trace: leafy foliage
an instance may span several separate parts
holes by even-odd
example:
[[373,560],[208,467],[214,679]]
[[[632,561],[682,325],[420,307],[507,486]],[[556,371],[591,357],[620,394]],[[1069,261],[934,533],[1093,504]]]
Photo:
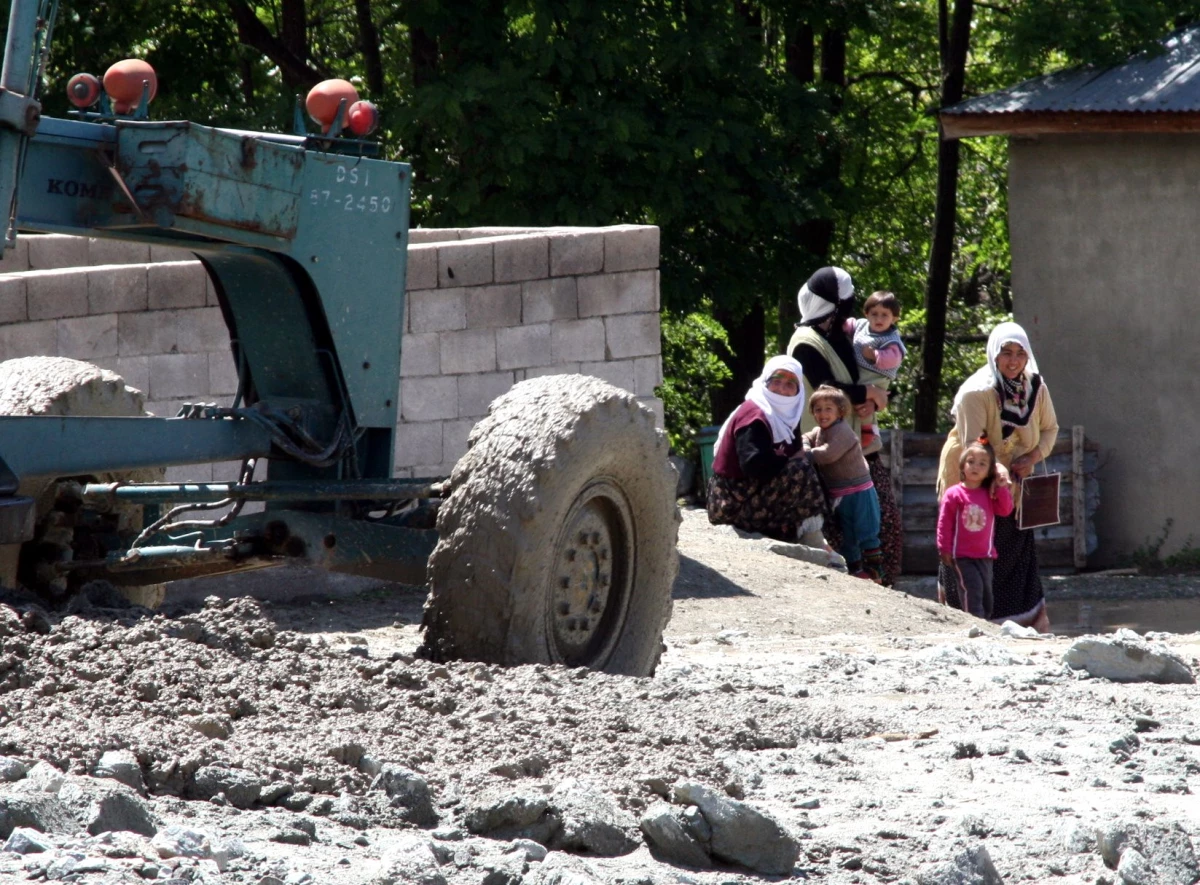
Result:
[[663,343],[663,363],[675,369],[665,377],[657,392],[663,402],[667,431],[673,453],[693,459],[697,454],[696,433],[711,422],[710,390],[729,378],[730,371],[718,354],[728,346],[728,337],[724,328],[711,317],[702,303],[700,311],[678,316],[664,310],[661,320]]
[[[936,0],[484,0],[469,5],[445,0],[261,0],[62,0],[44,101],[48,114],[66,113],[65,82],[79,69],[99,74],[122,56],[146,57],[161,74],[154,115],[281,131],[290,131],[296,93],[323,72],[349,79],[380,106],[383,147],[415,165],[413,223],[428,225],[601,225],[628,222],[661,226],[665,396],[672,441],[685,448],[696,427],[709,423],[706,389],[727,382],[733,352],[752,365],[763,342],[736,324],[764,315],[767,339],[788,337],[798,285],[820,264],[840,263],[854,274],[860,293],[887,288],[901,297],[905,333],[920,338],[936,179],[941,61]],[[1015,0],[1006,4],[976,4],[966,82],[967,94],[985,93],[1073,63],[1110,64],[1200,15],[1198,0]],[[1012,308],[1006,212],[1006,141],[994,138],[963,141],[946,362],[941,385],[943,405],[982,352],[970,339]],[[908,425],[920,347],[913,347],[885,422]],[[722,335],[712,316],[720,316],[736,336]]]

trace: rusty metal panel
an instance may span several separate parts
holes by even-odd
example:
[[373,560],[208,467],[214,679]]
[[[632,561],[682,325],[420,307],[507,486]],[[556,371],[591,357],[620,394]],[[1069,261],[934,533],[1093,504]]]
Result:
[[172,216],[289,239],[295,236],[298,220],[298,199],[304,162],[304,149],[291,144],[281,144],[250,133],[239,133],[180,121],[159,123],[124,121],[118,123],[117,167],[137,205],[137,209],[165,227]]

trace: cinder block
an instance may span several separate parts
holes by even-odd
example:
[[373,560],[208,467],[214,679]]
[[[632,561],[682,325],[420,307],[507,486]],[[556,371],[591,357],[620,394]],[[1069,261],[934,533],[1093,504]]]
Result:
[[554,231],[551,236],[550,245],[550,272],[553,277],[597,273],[604,269],[604,234],[599,231],[580,231],[576,232]]
[[497,372],[474,375],[464,375],[459,378],[459,415],[465,418],[482,416],[486,414],[491,403],[494,399],[511,389],[514,382],[513,372]]
[[410,318],[409,323],[409,331],[416,333],[460,330],[466,328],[466,299],[465,288],[449,288],[434,290],[423,290],[410,293],[408,297]]
[[440,463],[443,457],[443,421],[429,421],[412,423],[402,422],[397,425],[395,439],[395,466],[409,467],[419,463]]
[[438,246],[438,283],[440,287],[471,286],[489,284],[494,281],[493,270],[493,243],[489,241],[460,241],[452,243],[443,243]]
[[621,226],[604,231],[604,269],[607,273],[645,269],[657,269],[659,265],[660,243],[659,228],[652,226]]
[[580,374],[594,376],[624,390],[635,393],[635,377],[633,360],[615,360],[609,361],[580,363]]
[[[215,462],[211,463],[212,481],[217,482],[238,482],[241,476],[242,462],[237,460]],[[261,472],[265,477],[265,472],[260,461],[256,466],[256,473]]]
[[147,400],[144,404],[144,411],[149,415],[156,417],[175,417],[179,413],[181,402],[178,400],[173,400],[155,401]]
[[[212,464],[203,463],[199,464],[177,465],[166,467],[165,481],[172,483],[209,483],[213,481]],[[207,518],[213,518],[210,514]]]
[[175,312],[178,351],[184,353],[230,352],[230,335],[219,307],[203,307],[189,310],[180,310]]
[[28,319],[25,278],[18,275],[0,274],[0,324],[24,322]]
[[150,366],[150,383],[149,398],[153,400],[165,400],[194,397],[204,398],[209,395],[209,375],[207,354],[175,354],[155,355],[151,354],[149,358]]
[[477,422],[474,418],[443,422],[442,427],[442,460],[446,462],[455,463],[467,452],[469,435]]
[[607,359],[618,359],[641,356],[648,356],[661,353],[661,343],[658,313],[646,313],[605,317],[607,355]]
[[137,389],[144,395],[148,394],[150,382],[149,356],[138,356],[136,357],[119,357],[114,361],[113,370],[124,379],[127,386]]
[[116,314],[99,315],[69,318],[57,320],[57,355],[90,362],[111,357],[115,359],[118,353],[118,319]]
[[120,314],[118,318],[118,354],[123,357],[143,355],[158,355],[169,354],[177,350],[177,339],[174,312],[142,312],[136,313]]
[[88,265],[88,239],[80,237],[54,234],[47,235],[35,235],[28,237],[28,261],[30,270],[51,270],[82,267]]
[[30,320],[55,319],[86,315],[88,311],[87,282],[87,271],[82,269],[33,271],[26,274],[27,307]]
[[650,312],[658,310],[657,271],[639,271],[633,272],[585,276],[577,278],[579,317],[598,316],[609,316],[617,314]]
[[207,354],[208,364],[209,389],[210,395],[236,395],[238,388],[238,379],[236,362],[231,351],[228,348],[222,352],[211,352]]
[[405,378],[401,380],[401,408],[403,421],[410,422],[441,420],[458,418],[458,378],[454,376],[435,376],[431,377]]
[[406,291],[437,288],[438,283],[437,247],[434,243],[414,245],[410,244],[407,250],[406,269]]
[[522,284],[522,322],[530,324],[578,318],[577,281],[575,277],[559,277],[551,279],[526,282]]
[[148,277],[146,264],[133,264],[124,266],[109,266],[91,269],[87,275],[88,312],[95,314],[145,311],[148,307]]
[[497,368],[495,331],[491,329],[481,329],[440,333],[440,357],[441,373],[448,375],[493,371]]
[[440,334],[435,332],[416,334],[407,334],[402,336],[400,377],[405,377],[439,375],[441,371],[440,366]]
[[519,370],[524,377],[518,380],[526,380],[534,378],[556,375],[575,374],[580,374],[580,363],[574,362],[568,362],[564,363],[558,363],[550,366],[536,367],[530,367],[523,370]]
[[458,229],[458,239],[463,240],[486,238],[508,238],[538,232],[537,229],[525,227],[473,227]]
[[634,365],[635,381],[633,392],[640,396],[654,396],[657,387],[662,384],[663,379],[661,363],[661,356],[652,356],[650,357],[640,357],[633,360]]
[[576,320],[561,320],[551,324],[552,359],[554,363],[593,361],[605,360],[604,321],[598,318]]
[[496,330],[496,350],[498,367],[503,370],[548,365],[552,360],[551,326],[547,323],[534,325],[500,329]]
[[0,360],[4,360],[27,356],[54,355],[57,347],[57,323],[53,320],[29,322],[0,327]]
[[195,307],[204,307],[207,301],[206,280],[207,275],[202,265],[194,260],[150,264],[147,270],[149,291],[148,295],[149,309],[154,310]]
[[494,246],[494,270],[496,282],[501,283],[545,278],[549,276],[549,237],[532,234],[498,240]]
[[92,237],[87,239],[88,263],[94,266],[105,265],[146,264],[150,262],[151,249],[150,244],[97,237]]
[[16,239],[13,249],[6,249],[0,244],[0,273],[6,274],[23,272],[29,270],[29,244],[30,236],[21,236]]
[[522,315],[522,299],[521,286],[517,284],[474,287],[466,290],[466,310],[467,328],[472,329],[496,328],[521,324]]
[[638,397],[638,401],[639,405],[650,410],[654,414],[656,427],[660,430],[665,429],[665,421],[664,406],[662,400],[655,397]]
[[408,241],[410,245],[417,244],[426,244],[459,240],[459,229],[443,229],[411,228],[408,233]]
[[195,253],[185,248],[162,245],[152,245],[150,261],[156,263],[187,262],[193,262],[197,261]]
[[455,462],[450,462],[433,465],[424,465],[414,466],[411,471],[413,477],[428,479],[447,477],[453,469]]

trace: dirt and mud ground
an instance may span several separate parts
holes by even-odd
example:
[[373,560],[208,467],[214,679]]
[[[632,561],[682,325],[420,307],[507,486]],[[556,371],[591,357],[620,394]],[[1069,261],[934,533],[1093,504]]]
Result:
[[[538,666],[507,670],[475,664],[434,665],[414,657],[423,598],[419,591],[290,572],[261,573],[219,583],[175,585],[160,614],[91,608],[43,623],[0,606],[0,754],[24,768],[47,762],[89,788],[105,751],[127,751],[135,758],[147,831],[91,835],[53,826],[39,852],[0,851],[0,881],[327,883],[467,883],[488,885],[779,881],[731,863],[698,869],[664,861],[647,847],[637,822],[682,783],[697,783],[754,806],[778,822],[799,847],[792,878],[825,882],[1191,882],[1200,876],[1190,842],[1200,826],[1200,706],[1195,685],[1117,684],[1064,666],[1071,638],[1017,639],[923,597],[928,582],[893,591],[771,553],[690,511],[680,529],[681,568],[663,658],[654,678],[635,679]],[[488,813],[586,787],[606,797],[628,840],[626,853],[606,858],[578,845],[546,853],[519,833],[480,825]],[[420,814],[379,786],[380,768],[414,774],[427,785],[429,800]],[[0,786],[0,828],[20,805],[13,799],[46,779],[45,765]],[[1194,668],[1200,634],[1154,635]],[[190,832],[206,847],[186,852],[180,834]]]

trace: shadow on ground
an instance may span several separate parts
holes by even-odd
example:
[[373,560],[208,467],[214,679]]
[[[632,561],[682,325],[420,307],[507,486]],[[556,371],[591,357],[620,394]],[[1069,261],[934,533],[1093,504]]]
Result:
[[679,560],[680,567],[677,579],[673,587],[672,596],[677,599],[694,598],[710,598],[734,596],[753,596],[753,594],[729,580],[719,572],[685,555],[680,555]]

